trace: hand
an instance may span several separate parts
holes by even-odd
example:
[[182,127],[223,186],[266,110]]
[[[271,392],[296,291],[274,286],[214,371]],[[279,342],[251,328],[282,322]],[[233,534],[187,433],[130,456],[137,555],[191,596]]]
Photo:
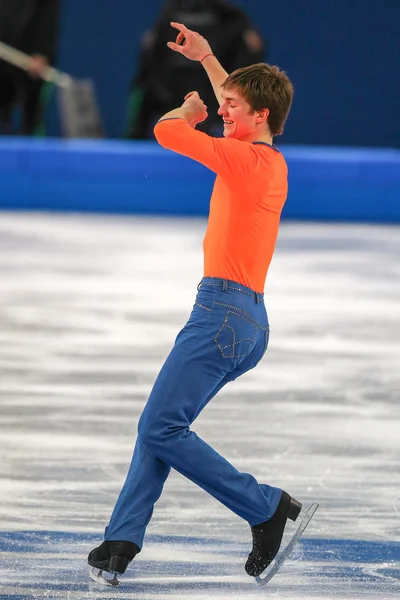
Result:
[[45,70],[48,65],[48,61],[47,58],[41,55],[32,55],[30,58],[29,68],[28,68],[30,75],[34,78],[38,78],[42,76]]
[[197,91],[189,92],[185,97],[185,101],[182,106],[185,111],[189,123],[193,128],[199,123],[205,120],[208,116],[207,107],[202,100],[199,95]]
[[170,49],[180,53],[187,58],[191,60],[200,61],[205,56],[212,53],[211,47],[205,38],[198,33],[190,30],[185,25],[174,22],[171,22],[171,26],[180,31],[176,39],[176,43],[172,42],[168,42],[167,45]]

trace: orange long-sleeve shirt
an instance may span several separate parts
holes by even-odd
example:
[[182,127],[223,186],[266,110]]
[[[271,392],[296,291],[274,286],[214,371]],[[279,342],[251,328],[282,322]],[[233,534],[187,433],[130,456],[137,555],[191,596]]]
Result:
[[249,143],[230,138],[215,138],[194,129],[183,118],[167,118],[157,123],[154,130],[157,141],[164,147],[191,158],[203,164],[217,174],[211,198],[208,225],[203,245],[204,253],[204,276],[229,279],[243,284],[258,292],[263,292],[267,273],[275,247],[278,231],[280,216],[287,194],[287,165],[281,153],[274,147],[262,142]]

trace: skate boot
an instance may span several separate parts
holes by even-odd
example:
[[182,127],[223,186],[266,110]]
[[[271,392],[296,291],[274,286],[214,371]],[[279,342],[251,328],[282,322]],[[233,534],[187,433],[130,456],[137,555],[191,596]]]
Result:
[[295,521],[301,511],[302,505],[296,500],[283,491],[282,496],[275,513],[269,520],[258,525],[251,527],[253,542],[253,547],[245,565],[245,569],[248,575],[258,577],[268,566],[272,562],[279,550],[281,543],[287,519]]
[[[136,544],[126,541],[104,541],[100,546],[92,550],[88,556],[88,564],[93,568],[91,576],[92,578],[111,585],[118,585],[117,574],[123,574],[129,564],[140,550]],[[103,570],[114,574],[114,579],[110,580],[103,577]],[[98,574],[95,569],[99,570]]]

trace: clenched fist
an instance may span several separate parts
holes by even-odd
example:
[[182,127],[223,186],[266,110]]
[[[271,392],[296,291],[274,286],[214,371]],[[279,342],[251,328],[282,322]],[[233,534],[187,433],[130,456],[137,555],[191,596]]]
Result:
[[193,91],[186,95],[182,107],[185,111],[189,124],[194,127],[198,123],[204,121],[208,116],[207,107],[202,100],[199,95],[197,91]]

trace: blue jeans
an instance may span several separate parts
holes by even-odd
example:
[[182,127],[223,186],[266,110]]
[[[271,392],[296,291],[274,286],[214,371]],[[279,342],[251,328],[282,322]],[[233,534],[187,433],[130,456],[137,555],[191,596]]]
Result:
[[194,307],[188,321],[176,338],[175,343],[158,376],[138,424],[138,435],[128,475],[105,533],[105,540],[132,541],[141,549],[146,528],[152,516],[154,504],[160,496],[171,467],[198,485],[251,525],[256,525],[269,519],[274,513],[281,497],[282,490],[265,484],[259,484],[252,475],[240,472],[191,430],[190,426],[207,404],[223,386],[257,365],[267,348],[269,336],[269,325],[262,294],[233,281],[216,278],[203,278],[199,285]]

